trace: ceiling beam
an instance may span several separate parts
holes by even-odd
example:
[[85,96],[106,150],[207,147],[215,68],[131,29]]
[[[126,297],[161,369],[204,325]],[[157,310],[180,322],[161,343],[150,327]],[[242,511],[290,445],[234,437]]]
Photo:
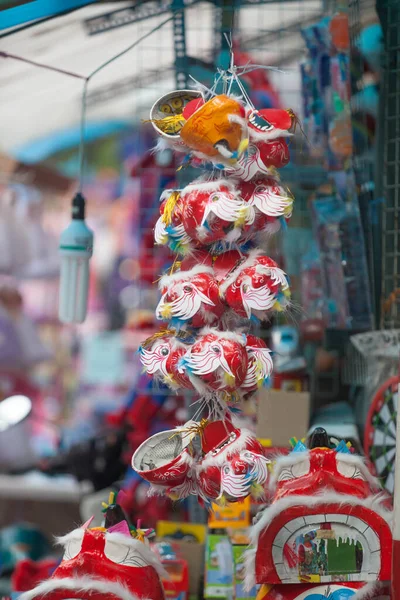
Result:
[[85,6],[96,3],[96,0],[37,0],[22,4],[1,11],[0,16],[0,30],[4,30],[39,21],[61,15]]

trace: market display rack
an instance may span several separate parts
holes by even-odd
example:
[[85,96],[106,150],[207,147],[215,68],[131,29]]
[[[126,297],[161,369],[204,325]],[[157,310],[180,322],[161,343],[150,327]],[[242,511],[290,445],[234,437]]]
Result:
[[381,292],[380,323],[381,327],[387,329],[400,327],[400,226],[399,222],[400,200],[400,179],[399,172],[400,150],[400,6],[397,0],[384,0],[376,4],[382,27],[384,42],[384,50],[382,59],[383,73],[381,118],[382,129],[378,157],[382,157],[381,162],[381,169],[383,200],[381,204],[381,274],[382,287]]

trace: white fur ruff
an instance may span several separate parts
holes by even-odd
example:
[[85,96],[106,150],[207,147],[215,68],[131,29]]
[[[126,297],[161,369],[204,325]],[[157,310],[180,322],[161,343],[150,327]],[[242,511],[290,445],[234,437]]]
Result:
[[106,582],[89,577],[81,578],[51,579],[40,584],[33,590],[24,593],[20,596],[20,600],[32,600],[40,596],[49,594],[54,591],[61,590],[71,591],[83,593],[85,592],[92,593],[94,592],[106,594],[111,594],[123,600],[146,600],[131,593],[123,584],[116,582]]
[[195,276],[195,275],[204,273],[213,274],[213,268],[205,265],[199,264],[189,270],[185,271],[179,271],[174,273],[170,275],[165,275],[160,279],[159,284],[160,289],[167,287],[172,283],[181,281],[185,281],[190,278]]
[[181,196],[184,196],[194,191],[203,192],[211,192],[219,190],[221,186],[225,187],[230,191],[237,193],[235,187],[236,180],[221,178],[216,180],[206,181],[203,179],[199,179],[188,185],[181,191]]
[[210,327],[205,327],[201,329],[199,336],[204,336],[210,334],[214,335],[218,338],[233,341],[243,346],[247,345],[246,344],[246,336],[243,334],[239,334],[235,332],[229,331],[220,331],[214,328]]
[[249,136],[251,140],[256,141],[262,141],[266,142],[274,140],[280,137],[291,137],[293,134],[287,130],[274,129],[268,132],[264,132],[258,131],[251,127],[249,127]]

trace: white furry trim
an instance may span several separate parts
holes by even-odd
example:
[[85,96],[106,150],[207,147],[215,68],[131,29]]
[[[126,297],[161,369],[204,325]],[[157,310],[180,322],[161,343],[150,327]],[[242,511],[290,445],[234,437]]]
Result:
[[101,580],[87,577],[75,578],[50,579],[40,584],[33,590],[24,593],[20,596],[20,600],[32,600],[42,595],[46,595],[54,591],[61,590],[81,592],[94,592],[106,594],[112,594],[123,600],[146,600],[133,594],[122,584],[115,582],[105,582]]
[[204,181],[204,179],[199,179],[188,185],[181,191],[181,197],[194,191],[204,192],[211,191],[209,192],[216,191],[222,186],[227,187],[230,192],[236,192],[235,187],[235,181],[231,179],[220,178],[215,180],[209,181]]
[[256,576],[255,572],[256,560],[256,556],[257,548],[250,548],[245,551],[244,556],[245,571],[244,588],[246,591],[250,591],[256,584]]
[[269,480],[269,488],[272,492],[275,489],[279,476],[283,468],[297,464],[309,458],[309,452],[307,449],[306,451],[300,452],[291,453],[288,455],[281,455],[275,459],[273,467],[273,473]]
[[211,327],[204,327],[199,331],[199,336],[203,336],[211,334],[215,335],[217,338],[226,339],[237,343],[243,346],[246,346],[246,337],[243,333],[241,334],[235,332],[229,331],[221,331]]
[[165,493],[168,488],[168,486],[164,486],[155,484],[150,484],[147,494],[148,497],[161,496],[165,496]]
[[237,124],[239,124],[243,130],[246,130],[248,126],[248,124],[247,119],[238,115],[234,114],[230,114],[228,118],[229,122]]
[[249,125],[249,136],[251,140],[258,141],[264,141],[266,142],[274,140],[280,137],[290,137],[294,134],[286,130],[274,129],[273,131],[265,132],[261,132],[256,130]]
[[[376,490],[381,490],[382,486],[380,484],[378,479],[371,474],[366,464],[366,459],[358,455],[349,454],[338,452],[336,454],[336,458],[345,463],[358,468],[367,482]],[[275,489],[279,475],[282,469],[283,468],[302,462],[305,458],[309,458],[310,454],[308,450],[303,452],[290,453],[289,455],[282,456],[276,460],[272,477],[270,478],[269,487],[272,492]]]
[[229,286],[234,283],[237,278],[244,269],[253,266],[256,258],[265,254],[261,249],[255,248],[248,253],[246,260],[241,263],[232,271],[230,275],[224,278],[220,284],[220,290],[223,295]]
[[109,532],[107,531],[105,535],[107,539],[114,541],[120,544],[136,550],[147,564],[149,566],[154,568],[160,577],[167,577],[167,574],[158,557],[145,543],[117,532]]
[[76,529],[63,536],[57,537],[55,537],[55,543],[64,547],[72,540],[82,540],[84,535],[85,531],[86,530],[81,527],[80,528],[76,528]]
[[371,486],[378,490],[383,489],[379,481],[376,477],[372,475],[366,464],[366,458],[356,455],[337,452],[337,457],[341,461],[353,466],[357,467],[365,478],[365,480],[369,482]]
[[[238,438],[223,449],[220,453],[215,456],[209,454],[199,465],[198,470],[199,474],[210,466],[222,466],[226,461],[229,456],[240,451],[245,448],[248,442],[255,439],[254,435],[250,430],[242,429]],[[227,438],[231,434],[227,430]]]
[[185,281],[188,277],[192,277],[198,274],[202,273],[206,273],[213,274],[213,267],[200,264],[195,266],[189,270],[176,272],[170,275],[165,275],[160,279],[159,284],[159,288],[161,289],[165,287],[168,287],[171,283],[181,281]]
[[[365,584],[362,588],[358,589],[352,597],[352,600],[366,600],[372,598],[376,598],[377,593],[381,591],[383,592],[385,588],[385,583],[377,581],[379,582],[372,582]],[[386,597],[389,599],[389,595]]]
[[[136,550],[142,557],[146,563],[156,569],[160,576],[165,576],[165,571],[156,554],[149,549],[144,543],[136,539],[117,532],[110,532],[106,531],[105,533],[106,537],[120,544]],[[56,543],[59,545],[65,546],[69,541],[77,539],[82,540],[86,530],[79,528],[72,531],[64,536],[56,538]]]
[[[178,152],[187,153],[190,149],[180,141],[180,137],[178,136],[175,138],[167,138],[163,136],[158,139],[158,140],[156,145],[154,149],[154,153],[161,152],[167,150],[173,150]],[[160,136],[163,135],[159,133]]]
[[[354,496],[340,494],[328,489],[320,492],[311,497],[296,495],[283,498],[275,502],[265,509],[261,517],[257,523],[250,528],[250,538],[253,545],[257,546],[259,536],[261,532],[268,528],[272,521],[281,513],[287,509],[298,506],[305,506],[309,508],[315,508],[322,504],[359,506],[370,509],[379,515],[391,527],[392,512],[388,510],[382,505],[387,499],[384,494],[375,494],[365,499],[361,499]],[[336,512],[332,506],[330,513],[334,514]]]

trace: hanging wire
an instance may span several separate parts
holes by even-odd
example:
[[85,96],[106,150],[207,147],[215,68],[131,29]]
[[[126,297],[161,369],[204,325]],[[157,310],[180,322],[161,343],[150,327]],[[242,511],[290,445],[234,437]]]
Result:
[[30,60],[20,56],[8,53],[9,52],[0,51],[0,58],[9,58],[18,61],[40,68],[52,71],[57,73],[75,78],[86,80],[86,76],[56,67]]
[[83,89],[81,103],[81,127],[79,153],[79,186],[78,191],[81,192],[83,187],[84,167],[85,134],[87,99],[87,93],[89,81],[97,74],[112,63],[130,51],[165,25],[174,19],[174,15],[166,19],[139,38],[129,46],[100,65],[89,74],[86,78]]
[[0,58],[8,58],[26,63],[32,66],[52,71],[64,75],[84,80],[84,83],[81,100],[81,113],[79,153],[79,166],[78,193],[82,192],[84,173],[85,130],[87,105],[87,95],[88,85],[91,79],[102,70],[137,46],[143,41],[159,30],[165,25],[174,19],[174,14],[160,23],[123,50],[110,58],[95,69],[87,76],[79,74],[56,67],[30,60],[20,56],[0,51]]

